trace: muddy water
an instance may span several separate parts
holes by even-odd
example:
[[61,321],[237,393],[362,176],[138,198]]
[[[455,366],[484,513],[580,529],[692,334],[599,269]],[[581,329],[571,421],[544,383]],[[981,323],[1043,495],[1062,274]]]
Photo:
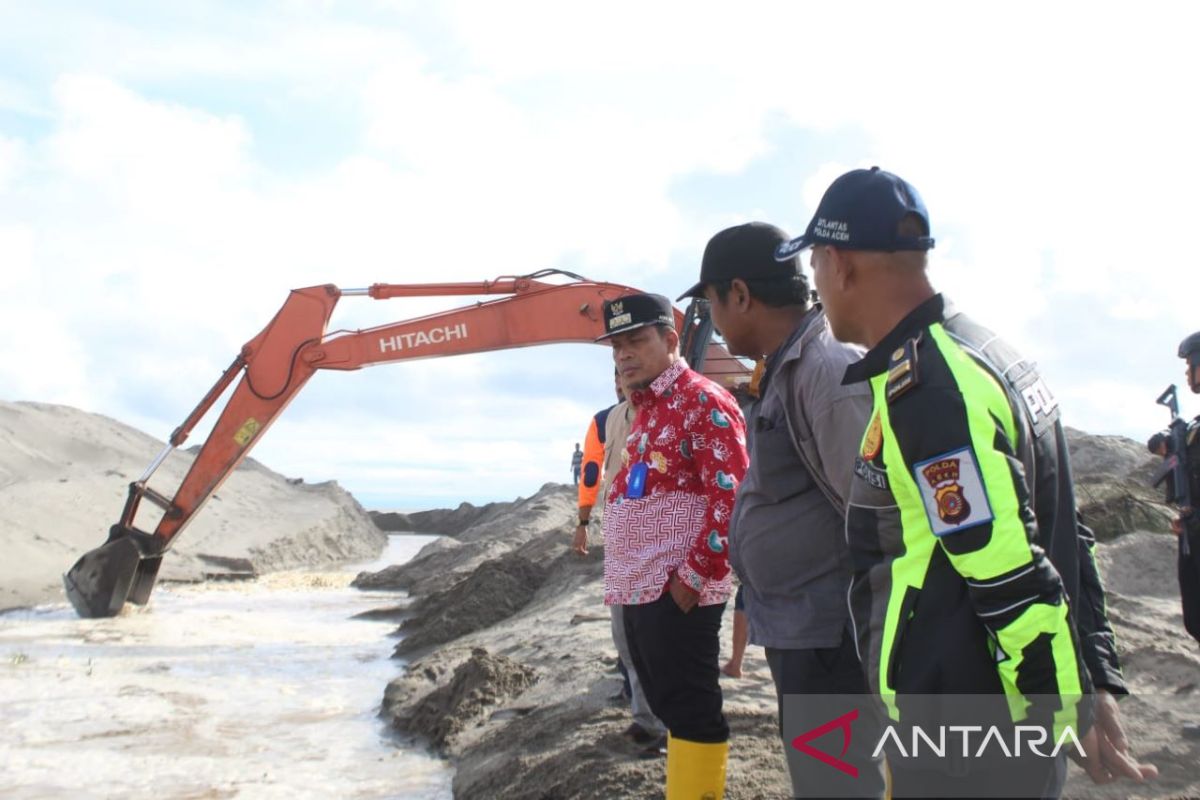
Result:
[[390,656],[394,623],[349,620],[357,612],[396,602],[394,594],[363,592],[348,587],[356,571],[406,561],[433,536],[395,536],[380,562],[327,573],[285,572],[252,582],[186,586],[159,585],[147,608],[128,607],[119,618],[81,621],[65,603],[0,615],[0,798],[108,798],[123,797],[204,798],[449,798],[451,773],[441,762],[397,745],[376,715],[385,685],[401,668]]

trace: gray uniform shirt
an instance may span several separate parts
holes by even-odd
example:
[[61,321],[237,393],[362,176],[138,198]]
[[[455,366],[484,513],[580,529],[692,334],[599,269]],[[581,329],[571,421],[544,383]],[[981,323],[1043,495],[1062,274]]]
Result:
[[782,649],[826,648],[839,645],[849,617],[846,594],[851,573],[844,535],[844,508],[854,462],[871,411],[871,392],[863,385],[841,386],[846,367],[862,357],[863,349],[834,340],[823,312],[813,309],[771,362],[762,396],[746,418],[751,464],[738,490],[730,528],[730,562],[744,588],[750,642],[766,647]]

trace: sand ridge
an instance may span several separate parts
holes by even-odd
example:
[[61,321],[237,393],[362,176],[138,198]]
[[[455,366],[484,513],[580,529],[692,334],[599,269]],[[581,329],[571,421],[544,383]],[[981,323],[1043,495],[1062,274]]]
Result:
[[[62,405],[0,401],[0,545],[6,557],[0,561],[0,609],[64,600],[60,576],[86,551],[101,545],[122,511],[130,482],[138,479],[164,443],[113,419]],[[160,580],[192,581],[249,571],[257,574],[303,566],[315,566],[372,559],[382,551],[387,539],[352,496],[333,482],[312,485],[287,478],[248,458],[199,512],[163,562]],[[170,497],[193,460],[188,451],[174,451],[149,483]],[[144,503],[137,525],[153,529],[152,504]]]

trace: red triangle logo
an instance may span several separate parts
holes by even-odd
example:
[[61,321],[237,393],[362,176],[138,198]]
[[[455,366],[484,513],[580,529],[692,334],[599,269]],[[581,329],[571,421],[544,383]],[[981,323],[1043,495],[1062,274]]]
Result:
[[854,778],[858,778],[858,769],[840,758],[812,747],[808,742],[819,738],[832,731],[840,729],[843,735],[843,744],[840,756],[844,756],[848,750],[852,738],[851,723],[858,718],[859,711],[855,709],[843,715],[810,730],[794,738],[791,743],[794,748]]

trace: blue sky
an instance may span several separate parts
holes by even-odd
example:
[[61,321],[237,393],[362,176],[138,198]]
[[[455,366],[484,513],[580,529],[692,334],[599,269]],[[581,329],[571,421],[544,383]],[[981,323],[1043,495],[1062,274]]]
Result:
[[[1166,422],[1152,399],[1183,372],[1173,349],[1200,321],[1187,302],[1198,274],[1188,235],[1200,213],[1200,127],[1194,107],[1196,13],[1185,4],[1015,3],[987,7],[963,3],[563,3],[513,2],[0,3],[0,399],[60,402],[116,417],[164,439],[295,287],[486,279],[556,267],[675,296],[693,281],[707,237],[728,225],[759,218],[799,232],[829,181],[847,168],[876,164],[908,177],[925,195],[937,238],[932,279],[964,308],[1037,359],[1075,428],[1142,438]],[[563,345],[317,375],[253,452],[270,467],[309,480],[337,479],[370,506],[413,508],[516,497],[568,476],[569,454],[593,411],[609,401],[609,356],[601,346]],[[461,299],[380,302],[345,297],[332,327],[362,328],[461,304]]]

